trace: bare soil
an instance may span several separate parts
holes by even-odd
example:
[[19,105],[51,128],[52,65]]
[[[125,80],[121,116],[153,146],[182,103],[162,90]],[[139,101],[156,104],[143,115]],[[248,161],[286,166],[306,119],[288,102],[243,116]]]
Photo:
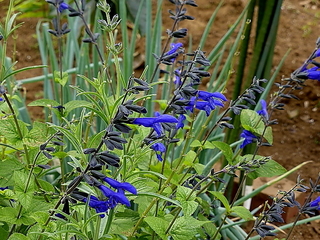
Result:
[[[295,93],[301,100],[287,100],[285,110],[276,112],[274,116],[280,124],[273,126],[274,138],[274,147],[261,149],[260,155],[269,155],[289,170],[301,163],[307,161],[313,161],[299,170],[288,178],[294,181],[299,173],[303,179],[316,178],[320,171],[320,163],[319,159],[320,149],[320,82],[308,80],[303,90]],[[320,5],[319,1],[307,0],[284,0],[278,32],[277,44],[275,49],[274,64],[274,70],[286,52],[290,49],[289,55],[281,71],[280,80],[282,76],[289,77],[291,73],[301,65],[315,47],[315,42],[320,34]],[[15,33],[16,40],[10,40],[8,55],[18,61],[17,68],[41,64],[41,60],[37,46],[37,41],[35,37],[36,26],[39,20],[34,18],[25,18],[18,20],[26,23]],[[210,51],[233,23],[244,7],[246,0],[226,0],[218,15],[205,46],[205,51]],[[189,15],[195,16],[196,20],[188,23],[188,28],[195,43],[199,42],[204,28],[212,13],[215,9],[219,0],[197,0],[199,8],[190,8]],[[320,230],[318,224],[313,222],[311,224],[295,227],[293,239],[320,239]],[[27,92],[27,100],[30,101],[42,96],[42,83],[23,85]],[[16,79],[22,79],[42,74],[40,69],[20,73]],[[35,119],[42,115],[39,109],[31,110]],[[2,6],[7,6],[7,0],[1,3],[0,13],[4,10]],[[169,28],[172,21],[168,20],[164,28]],[[165,9],[173,6],[165,1]]]

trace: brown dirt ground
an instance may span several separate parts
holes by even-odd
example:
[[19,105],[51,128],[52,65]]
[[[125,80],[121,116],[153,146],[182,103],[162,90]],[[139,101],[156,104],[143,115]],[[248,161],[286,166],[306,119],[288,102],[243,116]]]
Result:
[[[286,110],[277,112],[274,116],[280,123],[273,127],[274,135],[274,147],[262,149],[260,155],[270,155],[287,169],[291,169],[302,162],[311,160],[313,161],[288,178],[294,181],[298,173],[305,179],[316,178],[320,171],[319,155],[320,151],[320,100],[320,83],[309,80],[304,89],[295,94],[302,100],[287,100]],[[315,41],[319,37],[320,7],[319,1],[307,0],[284,0],[278,33],[278,36],[274,59],[274,69],[288,50],[292,49],[281,71],[281,75],[287,76],[301,65],[315,47]],[[25,18],[21,20],[26,23],[16,32],[17,41],[12,40],[8,53],[10,57],[14,56],[18,62],[17,67],[23,67],[42,63],[38,52],[35,31],[38,19],[30,18]],[[218,15],[216,22],[210,34],[204,50],[210,51],[224,34],[243,9],[245,0],[226,0]],[[206,24],[217,4],[218,0],[197,0],[199,8],[190,8],[189,14],[196,17],[196,20],[188,24],[189,31],[192,35],[194,42],[198,42]],[[294,239],[319,239],[320,233],[316,223],[296,227],[294,231]],[[27,92],[27,100],[30,101],[41,95],[42,89],[42,83],[23,85]],[[20,73],[16,79],[22,79],[42,74],[40,69]],[[35,118],[39,117],[38,110],[32,110]],[[166,29],[170,27],[171,20],[167,23]],[[6,7],[7,0],[0,4]],[[16,51],[11,47],[16,44]],[[170,5],[166,3],[165,8]]]

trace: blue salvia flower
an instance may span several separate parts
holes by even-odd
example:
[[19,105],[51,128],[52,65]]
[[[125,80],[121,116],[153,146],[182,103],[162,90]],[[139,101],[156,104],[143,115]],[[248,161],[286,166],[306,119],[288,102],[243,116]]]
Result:
[[119,203],[123,204],[129,207],[131,206],[130,202],[126,197],[124,194],[123,190],[120,189],[118,192],[115,192],[107,187],[103,185],[98,186],[98,187],[105,196],[109,198],[108,201],[113,203],[114,205],[114,206],[118,203]]
[[240,148],[244,148],[247,145],[251,143],[252,143],[258,139],[258,137],[254,135],[254,134],[247,130],[243,130],[241,134],[240,133],[240,137],[244,138],[244,140],[240,146]]
[[311,201],[309,206],[312,207],[318,207],[317,210],[320,210],[320,196],[318,197],[313,201]]
[[135,187],[129,183],[128,182],[124,182],[122,183],[114,179],[107,177],[106,177],[102,180],[104,181],[110,185],[112,187],[118,190],[120,189],[125,190],[133,194],[137,194],[137,191]]
[[313,54],[312,59],[319,57],[320,57],[320,49],[317,49],[315,53]]
[[158,114],[160,113],[154,113],[158,116],[154,117],[148,117],[136,118],[130,121],[131,124],[141,125],[145,127],[149,127],[153,128],[158,135],[159,136],[161,136],[162,135],[164,131],[162,125],[161,127],[161,123],[178,123],[178,120],[174,117],[170,115],[165,114],[161,115]]
[[154,150],[156,153],[157,158],[159,161],[163,161],[162,154],[165,153],[166,149],[166,148],[163,143],[156,143],[152,145],[151,146],[150,148]]
[[267,120],[269,120],[269,117],[267,108],[267,104],[265,100],[263,99],[261,99],[260,102],[262,108],[260,109],[262,110],[258,110],[257,113],[262,116]]
[[226,97],[221,93],[217,92],[210,93],[210,92],[203,91],[199,90],[198,93],[198,98],[208,102],[209,103],[211,108],[215,109],[216,105],[217,106],[223,107],[224,106],[223,101],[227,101]]
[[[90,207],[95,209],[97,213],[107,212],[109,208],[109,206],[108,201],[104,201],[100,200],[96,197],[91,195],[89,198],[89,202],[88,203],[88,198],[83,198],[82,201],[86,203],[87,202]],[[102,218],[106,215],[104,214],[100,214],[100,217]]]
[[0,187],[1,192],[2,191],[6,189],[8,189],[8,187]]
[[192,97],[190,100],[190,101],[186,107],[185,108],[185,109],[191,111],[189,112],[193,112],[194,110],[194,108],[205,111],[207,116],[209,116],[212,110],[216,109],[215,108],[213,105],[208,102],[204,101],[196,101],[196,97]]
[[315,66],[317,67],[313,67],[309,69],[303,71],[298,74],[297,75],[298,78],[307,79],[316,80],[320,81],[320,71],[318,71],[319,67]]
[[181,77],[180,78],[181,71],[178,69],[177,68],[174,72],[175,74],[175,78],[174,83],[176,86],[180,86],[182,84]]
[[177,57],[179,53],[178,51],[183,45],[184,44],[177,42],[179,43],[171,43],[170,46],[170,50],[165,53],[164,54],[162,58],[162,60],[163,60],[169,63],[173,63]]
[[67,3],[63,2],[62,1],[59,5],[58,9],[61,14],[63,11],[68,9],[69,7],[69,5]]
[[176,129],[179,129],[184,127],[184,122],[186,118],[187,117],[182,114],[180,114],[178,118],[178,122],[176,126]]

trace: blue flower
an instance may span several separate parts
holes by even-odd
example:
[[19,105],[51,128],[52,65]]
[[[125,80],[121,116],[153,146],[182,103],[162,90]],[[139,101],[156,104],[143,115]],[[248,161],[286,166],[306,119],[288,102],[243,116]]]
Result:
[[318,206],[317,210],[320,210],[320,196],[318,197],[314,200],[315,201],[310,202],[310,207],[314,207]]
[[[109,209],[108,202],[109,201],[102,201],[100,200],[96,197],[91,195],[89,199],[89,203],[88,204],[90,207],[95,209],[97,213],[105,212]],[[83,198],[82,202],[87,202],[88,200],[87,198]],[[100,214],[100,216],[102,219],[105,215],[104,214]]]
[[112,187],[118,190],[120,189],[125,190],[133,194],[137,194],[137,191],[135,187],[129,183],[128,182],[124,182],[122,183],[114,179],[107,177],[106,177],[102,180],[104,181],[110,185]]
[[120,203],[125,205],[129,207],[131,206],[130,202],[126,197],[124,194],[123,190],[119,189],[118,192],[115,192],[110,189],[107,187],[103,185],[98,186],[98,187],[105,196],[109,198],[108,201],[117,204],[115,203]]
[[151,146],[150,148],[154,150],[156,152],[157,158],[159,161],[163,161],[162,154],[163,153],[165,153],[166,149],[166,148],[163,143],[156,143],[152,145]]
[[258,137],[254,135],[254,134],[247,130],[243,130],[241,134],[240,133],[240,137],[244,138],[244,140],[240,146],[240,148],[244,148],[247,145],[251,143],[252,143],[258,139]]
[[317,49],[315,53],[313,54],[312,59],[317,58],[315,57],[320,57],[320,49]]
[[8,187],[0,187],[1,192],[2,191],[6,189],[8,189]]
[[180,86],[182,84],[181,77],[180,78],[181,71],[178,69],[177,69],[173,72],[175,73],[175,77],[174,84],[178,86]]
[[163,115],[157,114],[157,116],[155,117],[150,117],[136,118],[131,121],[132,124],[143,125],[141,126],[147,127],[151,127],[155,130],[159,137],[160,136],[162,135],[164,131],[162,125],[161,127],[161,123],[178,123],[178,120],[174,117],[170,115],[164,114]]
[[176,126],[176,129],[179,129],[184,127],[184,121],[186,118],[187,117],[182,114],[180,114],[178,118],[178,122]]
[[262,110],[258,110],[257,113],[262,116],[266,119],[268,120],[269,118],[267,107],[267,104],[265,100],[261,99],[260,102],[262,108],[260,109]]
[[169,62],[173,63],[177,57],[178,56],[178,52],[177,51],[184,45],[181,43],[171,43],[170,46],[170,50],[165,53],[164,54],[162,58],[166,61]]
[[60,2],[58,9],[61,14],[63,11],[68,9],[69,7],[69,5],[67,3],[63,2],[61,4]]

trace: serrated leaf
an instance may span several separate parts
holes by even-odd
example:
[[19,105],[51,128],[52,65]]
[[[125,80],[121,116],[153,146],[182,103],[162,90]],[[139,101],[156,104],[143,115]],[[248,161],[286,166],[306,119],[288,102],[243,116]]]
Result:
[[147,216],[144,220],[152,229],[153,230],[163,239],[167,239],[166,234],[165,235],[166,230],[169,225],[169,222],[163,219],[163,218],[151,216]]
[[199,221],[196,219],[192,217],[188,216],[182,216],[177,219],[172,226],[171,230],[169,231],[169,235],[175,240],[186,240],[193,239],[194,237],[197,233],[197,229],[201,227],[204,224],[209,222],[211,221]]
[[27,208],[29,207],[33,199],[34,183],[34,181],[32,177],[28,182],[28,174],[25,173],[20,171],[15,171],[13,175],[14,175],[15,186],[15,190],[16,196],[21,205]]
[[18,130],[18,129],[14,120],[12,119],[1,119],[0,122],[0,132],[10,143],[14,144],[18,144],[18,142],[22,141],[22,138],[28,134],[28,130],[26,125],[27,124],[20,120],[18,120],[19,127],[22,135],[21,137]]
[[231,212],[234,213],[241,218],[247,221],[252,220],[254,220],[253,216],[250,211],[246,208],[242,206],[235,206],[231,208]]
[[38,146],[43,143],[47,140],[49,135],[53,134],[55,131],[51,128],[49,128],[47,124],[39,122],[34,122],[33,125],[32,129],[29,132],[23,139],[26,144],[30,146]]
[[[195,192],[192,192],[192,189],[186,187],[180,186],[177,187],[176,199],[179,201],[191,201],[195,199],[196,197],[196,196]],[[190,195],[191,193],[191,197]]]
[[[255,179],[258,177],[269,177],[278,176],[287,172],[287,170],[278,163],[275,161],[271,159],[269,159],[267,163],[261,166],[254,171],[249,173],[248,176],[249,177],[253,179]],[[259,157],[263,157],[261,156],[256,156]],[[265,158],[264,156],[263,158]]]
[[[11,185],[11,182],[13,180],[13,176],[12,172],[20,170],[24,168],[24,164],[15,158],[9,158],[9,156],[6,160],[2,161],[0,161],[0,180],[1,186],[4,186],[13,185],[13,181]],[[10,169],[10,171],[7,170]]]
[[18,220],[17,218],[18,216],[18,210],[14,208],[10,207],[3,207],[5,208],[1,208],[0,214],[0,218],[2,222],[7,222],[12,224],[16,224]]
[[230,212],[230,208],[231,210],[229,203],[227,199],[222,193],[214,191],[210,191],[211,194],[215,196],[218,200],[220,200],[223,205],[226,209],[227,212]]
[[221,151],[227,160],[229,164],[232,164],[233,156],[233,152],[231,147],[227,143],[219,141],[214,141],[210,143],[212,143],[212,145],[213,145]]
[[184,215],[187,216],[191,216],[196,210],[199,204],[195,201],[183,201],[185,200],[181,201],[180,202],[182,206],[182,210]]

